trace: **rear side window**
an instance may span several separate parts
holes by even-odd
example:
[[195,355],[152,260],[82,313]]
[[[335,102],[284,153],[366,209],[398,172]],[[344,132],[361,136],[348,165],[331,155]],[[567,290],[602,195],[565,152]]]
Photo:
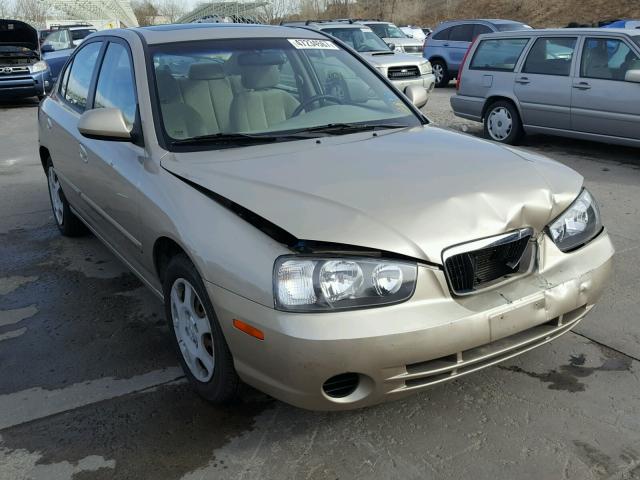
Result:
[[476,24],[474,27],[473,37],[474,39],[479,36],[479,35],[488,33],[492,33],[492,31],[488,26],[481,24]]
[[449,36],[449,40],[454,41],[459,41],[470,42],[473,40],[474,24],[464,24],[453,27],[451,32]]
[[118,43],[110,43],[106,51],[98,79],[94,104],[94,108],[117,108],[121,110],[127,126],[131,127],[134,123],[137,105],[136,101],[134,77],[127,50],[124,46]]
[[556,38],[550,37],[538,38],[528,54],[523,70],[524,73],[539,74],[561,76],[569,76],[577,39],[574,37],[560,37]]
[[450,35],[450,33],[453,27],[449,27],[435,34],[433,34],[431,38],[434,40],[448,40]]
[[525,37],[520,39],[490,39],[481,41],[472,59],[470,66],[471,69],[480,70],[513,71],[528,41]]
[[94,42],[87,45],[79,50],[75,56],[70,71],[66,90],[64,97],[67,102],[78,110],[82,111],[86,108],[88,93],[99,52],[102,46],[102,42]]

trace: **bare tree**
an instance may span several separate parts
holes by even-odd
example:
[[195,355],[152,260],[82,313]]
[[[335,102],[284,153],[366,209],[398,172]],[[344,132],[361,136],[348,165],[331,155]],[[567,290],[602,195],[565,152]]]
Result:
[[8,0],[0,0],[0,18],[7,18],[13,15],[9,14],[12,10],[11,6]]
[[177,0],[162,0],[156,7],[156,9],[160,15],[166,18],[169,23],[174,23],[181,17],[186,13],[185,2]]
[[155,21],[155,19],[158,15],[158,8],[151,1],[145,0],[140,1],[132,2],[132,8],[137,18],[139,25],[144,26],[152,25]]
[[29,23],[31,23],[37,26],[45,26],[48,10],[48,6],[44,0],[18,0],[15,5],[15,16]]

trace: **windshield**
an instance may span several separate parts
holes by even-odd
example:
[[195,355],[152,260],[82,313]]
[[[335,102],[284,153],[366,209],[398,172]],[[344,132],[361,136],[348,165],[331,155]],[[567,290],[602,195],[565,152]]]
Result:
[[322,30],[327,33],[328,33],[346,43],[357,51],[362,52],[391,51],[390,50],[387,44],[369,28],[329,28]]
[[80,30],[71,30],[70,33],[71,31],[72,40],[78,40],[83,39],[90,35],[91,34],[96,32],[98,30],[94,29],[84,29]]
[[379,37],[384,38],[408,38],[398,27],[392,24],[386,24],[370,24],[368,25]]
[[266,135],[304,134],[308,137],[352,133],[358,126],[369,128],[394,128],[420,125],[421,121],[401,98],[358,59],[328,40],[260,39],[213,40],[153,46],[151,52],[162,124],[168,143],[184,145],[191,139],[207,137],[210,144],[219,139],[228,147],[230,138],[244,137],[237,143],[260,135],[266,140]]
[[514,31],[521,30],[529,29],[533,28],[529,26],[521,23],[512,22],[514,23],[499,23],[495,25],[499,32],[500,31]]

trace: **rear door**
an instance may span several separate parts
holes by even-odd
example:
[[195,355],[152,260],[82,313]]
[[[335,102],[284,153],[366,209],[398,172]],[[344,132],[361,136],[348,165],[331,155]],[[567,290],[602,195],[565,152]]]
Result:
[[83,213],[84,218],[87,206],[80,196],[88,177],[88,171],[86,161],[86,153],[81,145],[82,138],[77,129],[77,123],[82,113],[86,110],[91,84],[96,72],[96,67],[103,45],[103,41],[94,41],[84,45],[78,49],[72,61],[67,67],[60,82],[59,89],[55,94],[56,102],[51,103],[51,110],[44,121],[48,130],[50,139],[49,146],[54,166],[63,185],[63,189],[71,204]]
[[632,45],[622,38],[606,37],[585,37],[581,52],[580,65],[573,82],[573,92],[571,109],[572,127],[575,131],[629,138],[640,139],[640,84],[626,81],[625,76],[628,71],[640,69],[640,55]]
[[576,51],[577,37],[561,36],[557,37],[539,37],[534,41],[529,50],[520,72],[515,75],[514,92],[521,107],[522,123],[526,125],[567,130],[571,128],[571,117],[570,113],[571,105],[572,81],[571,75]]
[[444,45],[447,49],[448,54],[447,63],[452,74],[457,72],[464,57],[474,37],[475,24],[471,23],[465,23],[452,27],[448,41]]
[[[84,194],[91,209],[90,215],[104,237],[112,245],[131,262],[137,263],[141,250],[141,244],[139,240],[138,197],[138,187],[145,156],[144,148],[132,142],[122,142],[91,139],[82,136],[80,142],[87,155],[86,166],[90,174],[85,180]],[[139,131],[137,116],[137,103],[136,87],[130,51],[128,46],[124,40],[109,39],[97,77],[92,108],[118,108],[123,114],[126,124],[135,132]]]

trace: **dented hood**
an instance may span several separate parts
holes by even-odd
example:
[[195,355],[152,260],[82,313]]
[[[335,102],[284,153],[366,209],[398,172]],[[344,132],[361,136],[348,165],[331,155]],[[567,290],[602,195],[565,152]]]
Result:
[[268,220],[299,239],[332,242],[392,252],[440,264],[445,247],[529,226],[539,232],[568,206],[580,192],[583,178],[574,171],[554,161],[464,135],[428,126],[398,131],[387,131],[375,137],[370,133],[324,138],[319,145],[314,139],[217,151],[168,154],[160,163],[168,171],[228,199]]

